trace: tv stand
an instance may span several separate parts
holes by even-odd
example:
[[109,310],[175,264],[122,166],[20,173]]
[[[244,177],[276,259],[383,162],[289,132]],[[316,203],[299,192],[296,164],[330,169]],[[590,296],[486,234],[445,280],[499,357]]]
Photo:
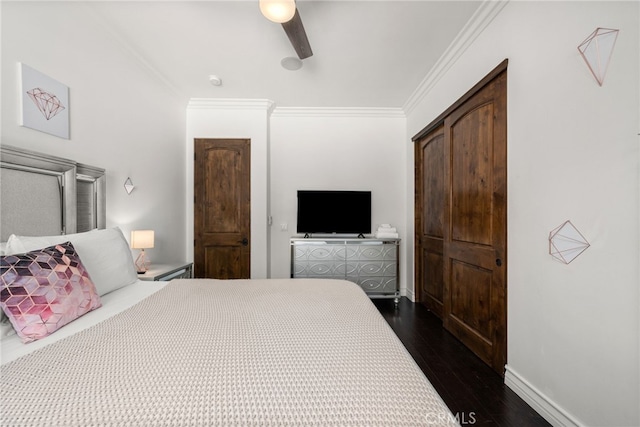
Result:
[[348,280],[358,284],[372,298],[393,298],[397,305],[400,296],[399,285],[399,247],[400,239],[348,238],[305,238],[290,238],[291,254],[291,278],[331,278]]

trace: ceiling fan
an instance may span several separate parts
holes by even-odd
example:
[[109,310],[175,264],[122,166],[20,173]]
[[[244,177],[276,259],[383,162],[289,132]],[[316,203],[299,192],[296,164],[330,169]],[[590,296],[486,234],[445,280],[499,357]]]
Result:
[[266,18],[274,22],[281,24],[291,43],[298,56],[301,60],[309,57],[313,55],[300,15],[295,4],[295,0],[260,0],[260,10]]

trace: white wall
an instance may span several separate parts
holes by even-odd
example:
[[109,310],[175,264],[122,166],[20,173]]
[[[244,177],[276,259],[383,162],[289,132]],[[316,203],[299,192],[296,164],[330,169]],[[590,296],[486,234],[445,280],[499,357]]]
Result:
[[[107,169],[107,226],[121,226],[128,240],[130,229],[150,228],[156,231],[156,247],[147,251],[153,262],[185,260],[184,211],[184,163],[185,101],[181,100],[152,73],[146,69],[128,46],[122,44],[86,5],[75,2],[62,3],[2,2],[2,73],[1,82],[2,120],[1,143],[47,153]],[[67,140],[19,126],[18,105],[19,88],[18,62],[22,62],[70,87],[70,108],[71,138]],[[131,195],[126,194],[123,185],[128,176],[136,186]]]
[[[192,99],[187,110],[186,169],[186,196],[188,201],[193,201],[194,164],[194,138],[247,138],[251,140],[251,264],[251,278],[266,278],[268,274],[268,238],[267,227],[268,205],[268,182],[269,118],[273,105],[269,100],[236,100]],[[194,221],[194,213],[193,202],[186,203],[186,215],[187,255],[189,259],[193,259]]]
[[[284,109],[269,118],[269,105],[191,109],[168,88],[81,3],[21,2],[2,2],[1,143],[49,153],[107,169],[108,226],[156,229],[157,247],[149,252],[153,260],[193,259],[193,137],[239,137],[252,139],[252,277],[287,277],[289,273],[289,238],[295,231],[295,189],[341,187],[348,181],[356,188],[371,188],[374,193],[373,224],[389,222],[400,227],[405,268],[400,280],[412,294],[413,145],[407,141],[504,59],[509,57],[508,84],[508,269],[508,380],[523,387],[520,392],[557,424],[640,425],[639,358],[640,315],[639,182],[639,7],[637,2],[513,2],[509,3],[480,36],[435,83],[407,117],[391,114],[357,116],[351,112],[302,115]],[[71,87],[71,140],[65,140],[18,126],[18,62],[23,62]],[[621,29],[604,87],[599,87],[578,55],[576,46],[598,26]],[[593,245],[570,265],[558,264],[547,254],[548,231],[570,218]],[[124,191],[123,183],[129,175],[137,187],[129,197]],[[290,228],[284,233],[279,228],[285,221]],[[273,216],[273,227],[267,225],[267,216]]]
[[[507,382],[556,425],[631,426],[640,425],[639,322],[639,145],[639,6],[637,2],[516,2],[511,1],[408,115],[408,136],[416,134],[504,59],[508,58],[508,357]],[[621,29],[604,85],[600,88],[579,55],[577,47],[597,27]],[[555,261],[548,254],[548,232],[569,218],[592,245],[568,266]],[[412,164],[413,144],[407,144],[408,165]],[[408,170],[408,184],[413,171]]]
[[[403,142],[406,138],[406,120],[402,111],[391,109],[378,110],[374,109],[302,109],[276,108],[272,116],[271,125],[271,214],[273,221],[271,237],[272,277],[290,277],[290,252],[289,239],[296,235],[297,189],[324,190],[372,190],[372,232],[382,223],[390,223],[398,228],[404,245],[406,240],[404,219],[406,215],[405,153]],[[404,288],[405,278],[401,276],[401,287]],[[287,224],[287,230],[281,230],[283,224]],[[401,259],[405,249],[401,246]]]

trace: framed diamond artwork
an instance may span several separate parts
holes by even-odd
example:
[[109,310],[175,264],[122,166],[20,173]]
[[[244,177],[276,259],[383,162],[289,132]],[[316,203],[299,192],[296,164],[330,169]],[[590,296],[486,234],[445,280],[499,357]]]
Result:
[[66,139],[70,139],[69,122],[69,88],[65,85],[26,65],[21,63],[19,73],[21,80],[21,94],[20,98],[21,106],[21,120],[20,125]]

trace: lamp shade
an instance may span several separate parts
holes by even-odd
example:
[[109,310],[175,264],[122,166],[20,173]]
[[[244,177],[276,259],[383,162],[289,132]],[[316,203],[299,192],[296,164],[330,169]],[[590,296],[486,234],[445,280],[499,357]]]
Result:
[[259,2],[260,10],[265,17],[271,21],[278,23],[284,23],[289,21],[294,17],[296,9],[295,0],[260,0]]
[[145,249],[154,247],[154,230],[133,230],[131,233],[131,247],[134,249]]

